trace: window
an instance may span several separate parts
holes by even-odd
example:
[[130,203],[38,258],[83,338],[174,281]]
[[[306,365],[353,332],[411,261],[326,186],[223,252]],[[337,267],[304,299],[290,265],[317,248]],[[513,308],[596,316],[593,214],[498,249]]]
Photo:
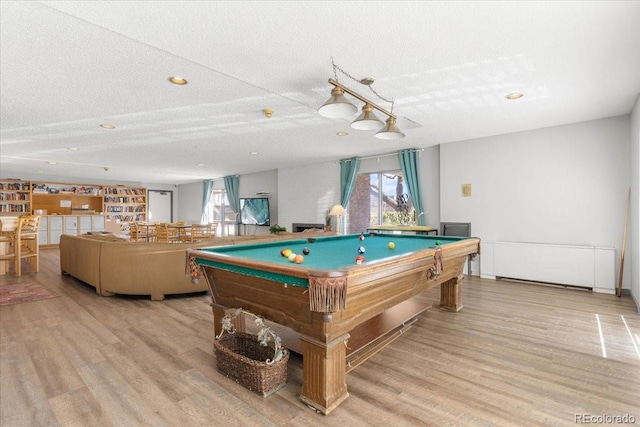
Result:
[[237,226],[236,221],[236,215],[229,204],[225,190],[212,190],[210,201],[207,206],[206,213],[206,221],[209,223],[218,223],[218,235],[235,235]]
[[348,229],[350,233],[365,232],[370,225],[415,225],[416,221],[415,211],[401,171],[390,171],[358,175],[354,187],[348,207],[349,219]]

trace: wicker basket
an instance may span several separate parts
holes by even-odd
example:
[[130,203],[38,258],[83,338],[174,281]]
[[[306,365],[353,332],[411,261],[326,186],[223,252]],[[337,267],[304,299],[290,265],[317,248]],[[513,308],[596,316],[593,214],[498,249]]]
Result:
[[242,332],[225,329],[216,339],[214,343],[218,371],[250,390],[259,394],[263,397],[267,397],[286,385],[287,377],[287,363],[290,357],[287,349],[281,348],[279,338],[269,329],[264,327],[261,333],[266,330],[277,339],[269,341],[266,346],[254,335]]

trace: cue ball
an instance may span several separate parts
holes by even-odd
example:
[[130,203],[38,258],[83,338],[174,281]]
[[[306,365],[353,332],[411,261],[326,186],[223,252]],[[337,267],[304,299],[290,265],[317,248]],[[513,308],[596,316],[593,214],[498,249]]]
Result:
[[395,247],[395,246],[394,242],[389,242],[388,245],[389,249],[394,249]]
[[304,247],[302,251],[304,255],[308,255],[310,253],[310,249],[308,247]]
[[365,253],[365,248],[362,246],[361,245],[358,249],[358,253],[362,254]]
[[362,256],[360,255],[355,258],[356,264],[362,264],[365,260],[366,259]]
[[435,242],[435,245],[441,245],[441,240],[440,242],[439,240]]
[[294,262],[296,257],[296,254],[294,253],[292,253],[288,255],[288,259],[289,261]]

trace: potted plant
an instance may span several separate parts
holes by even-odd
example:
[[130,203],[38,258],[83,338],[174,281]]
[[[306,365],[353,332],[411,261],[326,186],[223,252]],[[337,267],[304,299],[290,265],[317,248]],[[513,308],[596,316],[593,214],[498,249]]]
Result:
[[269,228],[270,233],[273,234],[277,234],[281,232],[287,232],[286,227],[281,226],[277,224],[275,224]]

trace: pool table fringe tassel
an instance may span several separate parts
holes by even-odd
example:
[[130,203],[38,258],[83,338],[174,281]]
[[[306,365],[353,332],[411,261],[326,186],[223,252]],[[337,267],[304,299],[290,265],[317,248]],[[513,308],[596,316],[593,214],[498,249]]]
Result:
[[185,271],[185,275],[190,276],[192,284],[198,284],[200,279],[200,267],[195,261],[195,257],[191,255],[187,252],[186,254]]
[[437,280],[443,272],[444,268],[442,252],[442,248],[437,248],[434,253],[434,265],[429,270],[429,275],[431,280]]
[[323,277],[309,276],[309,290],[310,310],[315,312],[328,313],[345,310],[346,306],[346,299],[347,283],[346,276],[336,277]]

